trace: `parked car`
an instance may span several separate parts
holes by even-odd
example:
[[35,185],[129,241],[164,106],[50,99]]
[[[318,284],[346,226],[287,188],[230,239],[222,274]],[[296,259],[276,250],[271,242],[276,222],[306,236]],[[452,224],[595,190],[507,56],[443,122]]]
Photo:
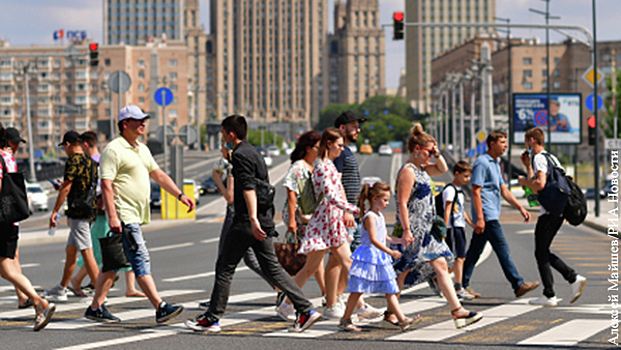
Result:
[[612,181],[610,180],[603,186],[602,191],[603,191],[605,196],[602,198],[605,198],[609,195],[607,194],[613,193],[612,188]]
[[348,146],[352,153],[354,153],[358,152],[358,149],[356,144],[352,143]]
[[264,156],[267,155],[267,152],[263,147],[259,146],[255,146],[257,150],[258,150],[260,154]]
[[265,154],[266,155],[263,155],[264,160],[267,167],[271,167],[273,164],[273,160],[269,155]]
[[391,156],[393,155],[393,151],[391,147],[388,145],[381,145],[378,151],[379,155],[386,155]]
[[277,147],[273,145],[271,145],[266,147],[267,153],[270,157],[276,157],[280,155],[280,149]]
[[361,181],[361,186],[365,185],[363,184],[367,184],[371,185],[379,181],[382,181],[382,179],[378,177],[374,176],[370,176],[368,177],[363,177]]
[[[586,199],[594,199],[595,197],[595,189],[592,187],[586,189],[585,194]],[[606,198],[607,196],[606,192],[602,189],[600,187],[600,198]]]
[[199,189],[199,193],[200,195],[204,195],[208,193],[218,193],[218,187],[211,175],[210,175],[205,178],[205,179],[201,184]]
[[39,184],[33,183],[26,185],[28,204],[31,212],[36,211],[48,211],[48,197]]
[[195,180],[191,179],[184,179],[184,186],[187,185],[193,185],[194,191],[194,200],[196,205],[198,206],[200,201],[200,190]]
[[362,154],[372,154],[373,152],[373,150],[370,144],[365,144],[361,145],[359,153]]

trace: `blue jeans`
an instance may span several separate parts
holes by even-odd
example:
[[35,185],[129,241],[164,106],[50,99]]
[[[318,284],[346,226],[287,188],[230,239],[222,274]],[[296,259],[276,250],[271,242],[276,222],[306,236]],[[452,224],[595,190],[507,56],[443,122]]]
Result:
[[487,242],[491,243],[492,247],[498,258],[506,278],[511,284],[512,288],[517,291],[523,282],[522,276],[520,277],[511,257],[509,246],[502,231],[502,228],[498,220],[485,221],[485,228],[483,233],[479,234],[473,233],[469,248],[466,254],[466,259],[464,264],[463,277],[462,283],[464,287],[468,287],[475,266]]
[[131,224],[123,224],[123,243],[126,256],[135,274],[136,278],[146,275],[151,274],[150,258],[143,235],[141,231],[141,225],[137,223],[133,223]]

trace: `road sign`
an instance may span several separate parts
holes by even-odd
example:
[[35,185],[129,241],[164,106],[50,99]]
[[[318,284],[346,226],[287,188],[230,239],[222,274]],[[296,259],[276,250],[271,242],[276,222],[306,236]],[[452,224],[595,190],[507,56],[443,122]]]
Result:
[[485,130],[480,130],[476,135],[478,141],[480,142],[484,142],[486,140],[487,136],[487,134]]
[[[168,140],[167,144],[171,144],[175,136],[174,135],[174,129],[170,126],[166,126],[167,140]],[[156,138],[159,142],[163,143],[164,141],[164,128],[161,126],[157,128],[156,133]]]
[[173,94],[171,90],[166,87],[162,87],[157,89],[154,95],[155,101],[158,105],[162,106],[166,106],[172,103],[173,99]]
[[545,110],[541,110],[536,112],[534,117],[536,125],[540,126],[547,125],[547,111]]
[[182,127],[181,128],[179,132],[179,138],[182,143],[186,145],[191,145],[198,141],[198,131],[194,126],[190,125],[186,125]]
[[604,78],[604,74],[598,69],[595,69],[594,66],[590,66],[585,72],[582,77],[582,78],[589,86],[594,87],[595,83],[599,84]]
[[[591,94],[586,98],[585,103],[586,106],[589,111],[594,111],[594,94]],[[597,99],[597,106],[598,110],[601,110],[603,106],[603,99],[598,94]]]
[[130,87],[132,82],[130,76],[126,72],[118,70],[112,73],[109,78],[108,84],[110,88],[114,93],[121,94],[126,92]]
[[606,151],[607,150],[617,150],[621,149],[621,139],[610,139],[606,138],[604,143]]

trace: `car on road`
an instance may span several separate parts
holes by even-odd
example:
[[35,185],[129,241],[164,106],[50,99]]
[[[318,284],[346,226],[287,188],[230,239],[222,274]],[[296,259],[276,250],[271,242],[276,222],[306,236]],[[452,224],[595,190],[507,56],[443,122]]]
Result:
[[[591,187],[586,189],[585,194],[586,199],[595,199],[595,191],[594,187]],[[600,188],[600,198],[606,198],[607,196],[606,192],[604,190]]]
[[362,154],[372,154],[373,152],[372,146],[369,144],[365,144],[361,145],[359,153]]
[[218,187],[216,183],[213,179],[211,175],[210,175],[206,177],[204,181],[202,181],[199,187],[199,193],[200,195],[204,195],[210,193],[218,193]]
[[259,152],[262,156],[268,155],[267,154],[267,153],[266,149],[260,146],[255,146],[255,147]]
[[28,204],[29,208],[31,212],[38,211],[48,211],[48,197],[45,192],[39,184],[31,183],[26,185]]
[[388,145],[381,145],[378,151],[379,155],[386,155],[391,156],[393,155],[393,151],[391,147]]
[[266,154],[267,155],[263,155],[263,160],[264,158],[265,163],[268,168],[272,166],[273,164],[273,160],[270,156]]
[[273,145],[271,145],[266,147],[267,154],[271,157],[276,157],[280,155],[280,149],[277,147]]
[[367,184],[371,185],[379,181],[381,181],[383,180],[379,177],[374,176],[370,176],[368,177],[363,177],[361,181],[361,186],[365,185],[363,184]]

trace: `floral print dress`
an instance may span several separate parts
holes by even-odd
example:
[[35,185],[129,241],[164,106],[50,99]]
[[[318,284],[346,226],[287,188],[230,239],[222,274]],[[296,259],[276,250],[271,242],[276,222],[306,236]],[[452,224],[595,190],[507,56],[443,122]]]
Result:
[[[445,242],[435,238],[431,231],[433,220],[436,214],[435,209],[434,196],[431,190],[431,179],[424,169],[419,169],[410,163],[405,163],[398,172],[407,167],[411,167],[415,173],[416,181],[413,186],[407,203],[409,224],[415,241],[408,246],[397,244],[391,244],[391,249],[400,251],[403,255],[392,263],[397,275],[410,270],[405,280],[405,287],[417,284],[426,281],[436,274],[429,262],[440,257],[446,258],[449,267],[453,265],[454,258]],[[397,206],[396,224],[395,231],[400,227],[399,207]],[[396,186],[395,199],[398,200],[398,186]],[[400,233],[393,232],[393,236],[402,233],[402,227]]]
[[319,198],[323,193],[323,198],[316,209],[307,226],[305,235],[298,251],[301,255],[311,252],[325,250],[333,247],[337,247],[352,240],[347,231],[343,220],[344,210],[355,215],[359,215],[359,208],[349,203],[343,199],[343,191],[340,179],[340,174],[337,170],[332,161],[328,159],[318,159],[315,163],[313,175],[313,184],[316,197]]

